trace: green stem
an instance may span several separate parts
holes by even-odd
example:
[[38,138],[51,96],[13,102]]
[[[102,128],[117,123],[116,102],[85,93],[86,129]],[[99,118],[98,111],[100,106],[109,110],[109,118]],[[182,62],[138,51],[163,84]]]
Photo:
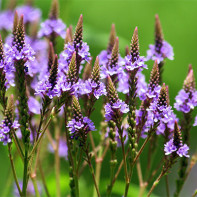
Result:
[[24,197],[26,197],[26,192],[28,180],[28,145],[25,144],[25,151],[24,164],[23,179],[23,186],[22,193]]
[[60,182],[60,163],[59,152],[59,148],[60,132],[60,128],[56,126],[55,133],[56,143],[56,147],[54,153],[55,151],[55,166],[56,182],[56,193],[57,197],[61,197]]
[[11,165],[11,167],[14,178],[18,191],[20,195],[21,197],[22,195],[22,194],[19,184],[17,177],[16,172],[14,165],[12,156],[11,151],[11,144],[8,144],[8,149],[9,157]]
[[100,194],[98,186],[96,180],[94,173],[94,171],[93,167],[91,163],[91,157],[88,151],[88,149],[87,147],[84,151],[87,157],[87,160],[89,168],[93,178],[95,188],[97,192],[98,197],[100,197]]
[[31,178],[34,188],[36,197],[40,197],[40,196],[37,184],[36,180],[36,176],[35,176],[31,177]]
[[42,139],[44,135],[46,130],[50,123],[52,119],[52,117],[51,115],[45,126],[40,136],[34,145],[34,146],[28,157],[29,161],[35,151],[37,147]]
[[47,197],[51,197],[50,196],[46,182],[43,170],[42,171],[42,167],[39,159],[38,164],[38,165],[41,176],[42,181],[46,195]]

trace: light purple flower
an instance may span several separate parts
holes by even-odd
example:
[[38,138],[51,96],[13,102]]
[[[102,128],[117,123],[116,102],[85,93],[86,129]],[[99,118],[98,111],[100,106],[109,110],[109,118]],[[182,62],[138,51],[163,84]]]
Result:
[[0,141],[3,142],[3,145],[7,145],[7,144],[12,142],[12,140],[10,136],[11,129],[15,130],[19,128],[20,125],[19,125],[17,120],[15,120],[12,124],[11,122],[7,123],[7,121],[3,120],[0,126]]
[[176,101],[174,105],[175,108],[179,111],[181,111],[185,113],[189,113],[190,111],[194,109],[195,106],[197,106],[197,91],[186,92],[183,88],[178,94],[175,99]]
[[86,134],[91,131],[95,131],[96,130],[93,122],[87,117],[81,117],[79,120],[73,119],[72,120],[68,122],[68,126],[67,126],[69,129],[71,135],[71,139],[72,138],[78,139],[82,134]]
[[167,142],[164,146],[164,149],[165,155],[168,155],[174,152],[175,152],[181,157],[189,157],[188,152],[189,148],[186,144],[179,146],[181,147],[176,147],[174,144],[174,142],[172,138],[171,140]]
[[147,51],[147,55],[146,59],[149,60],[151,59],[155,61],[156,59],[158,63],[158,64],[164,60],[166,58],[171,59],[169,60],[173,60],[174,59],[174,55],[172,46],[168,43],[165,41],[163,41],[162,46],[160,51],[162,52],[160,53],[158,53],[155,48],[155,45],[149,45],[149,50]]
[[145,58],[141,56],[133,62],[132,61],[132,55],[127,55],[124,60],[125,62],[125,69],[128,71],[132,71],[136,69],[140,69],[141,70],[143,68],[147,69],[147,65],[143,62],[145,62]]
[[119,99],[116,103],[110,104],[111,103],[106,103],[105,108],[105,117],[106,121],[114,120],[115,119],[115,115],[118,113],[120,113],[120,115],[121,115],[128,112],[129,110],[129,108],[127,104],[123,101]]
[[41,23],[41,28],[39,32],[38,31],[38,36],[39,38],[43,37],[47,37],[51,36],[51,34],[55,33],[56,36],[62,36],[60,37],[65,38],[66,33],[65,28],[66,30],[66,26],[61,19],[47,19],[45,22]]

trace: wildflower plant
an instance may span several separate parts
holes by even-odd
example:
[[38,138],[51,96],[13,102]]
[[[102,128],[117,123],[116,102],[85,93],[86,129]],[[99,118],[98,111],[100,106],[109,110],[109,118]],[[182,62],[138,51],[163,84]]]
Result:
[[[190,132],[192,125],[197,126],[197,118],[193,118],[194,109],[197,105],[197,94],[193,68],[189,64],[189,70],[182,88],[175,99],[174,108],[182,113],[182,117],[179,121],[170,103],[169,88],[163,81],[162,76],[164,69],[164,60],[168,59],[173,60],[174,55],[171,45],[164,40],[161,24],[157,14],[155,20],[155,44],[149,46],[146,57],[140,55],[140,46],[137,26],[134,30],[130,46],[126,48],[126,54],[120,54],[119,47],[120,41],[112,24],[108,45],[97,57],[91,57],[88,44],[83,40],[83,15],[80,16],[73,35],[71,26],[67,27],[59,17],[59,9],[58,0],[53,0],[48,19],[41,23],[41,10],[33,7],[30,0],[26,5],[18,7],[14,4],[0,14],[0,30],[4,31],[5,37],[0,39],[0,102],[3,120],[0,125],[0,140],[8,149],[8,154],[15,183],[14,195],[24,197],[34,195],[38,197],[44,195],[51,196],[44,164],[51,163],[41,154],[43,150],[46,156],[54,157],[55,196],[59,197],[69,193],[61,185],[61,176],[69,177],[70,196],[75,197],[80,196],[80,176],[86,176],[84,169],[88,167],[93,180],[94,189],[92,196],[113,196],[113,190],[122,168],[124,173],[125,189],[120,193],[125,197],[129,196],[133,180],[133,173],[136,169],[140,180],[139,196],[143,196],[146,191],[149,197],[163,176],[167,179],[172,168],[177,161],[180,166],[174,196],[179,196],[188,174],[196,161],[196,155],[192,156],[191,164],[189,160]],[[140,159],[149,144],[146,173],[142,172]],[[102,187],[102,167],[109,168],[109,178],[105,184],[105,191]],[[147,83],[143,71],[149,67],[149,60],[155,60]],[[20,157],[23,173],[18,173],[15,167],[15,155]],[[158,151],[162,152],[163,157],[160,162],[153,160],[153,156]],[[57,43],[62,41],[58,37],[65,38],[62,52],[58,52]],[[93,116],[99,117],[100,126],[96,125],[93,121]],[[157,142],[161,137],[164,146],[157,148]],[[60,167],[63,162],[67,164]],[[152,169],[157,164],[158,168]],[[141,174],[145,174],[144,179]]]

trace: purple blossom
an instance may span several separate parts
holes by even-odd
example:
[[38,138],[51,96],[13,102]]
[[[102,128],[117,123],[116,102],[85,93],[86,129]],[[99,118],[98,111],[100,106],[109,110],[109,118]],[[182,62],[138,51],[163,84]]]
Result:
[[96,130],[93,122],[87,117],[83,117],[78,120],[76,119],[72,119],[72,120],[68,122],[68,126],[67,126],[69,129],[71,136],[71,138],[75,138],[78,139],[78,137],[82,136],[80,135],[86,134],[91,131],[95,131]]
[[8,123],[8,124],[4,121],[6,120],[3,120],[0,126],[0,141],[3,142],[3,145],[7,145],[7,144],[12,142],[10,135],[11,129],[15,129],[14,130],[19,128],[20,125],[19,125],[17,120],[16,120],[12,123]]
[[183,88],[182,91],[181,89],[175,99],[176,101],[174,105],[175,108],[179,111],[181,111],[185,113],[189,113],[190,111],[194,109],[195,106],[197,106],[197,91],[186,92]]
[[54,88],[52,88],[52,84],[49,83],[48,78],[47,78],[45,79],[44,79],[38,83],[36,88],[35,91],[35,95],[43,95],[41,96],[47,95],[51,100],[54,97],[59,95],[59,89],[57,85],[57,83]]
[[157,135],[161,134],[164,135],[165,130],[168,129],[168,130],[171,134],[174,130],[174,125],[176,120],[178,123],[178,118],[176,117],[176,113],[175,115],[172,111],[171,118],[167,123],[165,123],[161,121],[158,127],[157,128],[157,132],[156,130]]
[[34,58],[35,53],[33,49],[29,46],[31,45],[26,44],[21,48],[20,52],[17,48],[16,45],[12,46],[7,52],[6,50],[6,56],[7,60],[9,63],[13,63],[14,61],[23,60],[26,62],[27,61],[34,61],[35,57]]
[[22,5],[24,6],[17,7],[16,10],[17,11],[19,16],[22,15],[24,16],[24,24],[29,23],[38,22],[40,20],[41,14],[41,10],[37,8],[35,8],[31,6],[27,5]]
[[96,99],[99,99],[100,96],[105,95],[106,95],[106,91],[104,83],[101,82],[97,83],[92,80],[93,79],[89,79],[87,80],[83,82],[84,81],[79,81],[79,89],[78,93],[81,95],[86,95],[84,94],[88,95],[93,94]]
[[56,91],[57,89],[56,93],[58,97],[64,92],[68,92],[71,95],[77,95],[79,87],[79,83],[81,82],[76,83],[72,83],[68,81],[67,77],[64,75],[60,75],[57,80]]
[[47,19],[45,22],[41,23],[41,28],[39,32],[38,31],[38,35],[39,39],[41,37],[47,37],[51,36],[51,34],[55,33],[56,36],[62,36],[60,37],[65,38],[66,33],[65,28],[66,30],[66,26],[61,19]]
[[155,45],[149,45],[149,50],[147,51],[147,55],[146,59],[149,60],[151,59],[155,61],[156,59],[158,63],[158,64],[164,60],[166,58],[171,59],[169,60],[173,60],[174,59],[174,55],[172,46],[168,43],[165,41],[163,41],[162,46],[159,54],[156,50]]
[[[145,80],[145,76],[141,73],[143,72],[137,72],[136,77],[138,78],[137,85],[137,92],[136,90],[138,97],[141,99],[139,100],[144,100],[146,99],[147,85],[146,81]],[[117,90],[120,92],[125,93],[123,94],[128,94],[129,92],[129,82],[128,84],[129,77],[128,73],[124,72],[123,72],[118,76],[119,82]]]
[[125,69],[128,71],[132,71],[136,69],[140,69],[144,68],[147,69],[147,65],[144,63],[145,59],[143,56],[138,57],[140,58],[136,58],[136,59],[133,63],[132,60],[132,55],[127,55],[124,60],[125,62]]
[[[68,149],[67,144],[65,139],[60,139],[59,142],[58,152],[60,157],[65,158],[67,161],[68,157],[67,159],[68,155]],[[49,152],[54,153],[54,150],[51,144],[49,144],[48,147]],[[55,144],[55,141],[54,142]]]
[[119,99],[116,103],[110,104],[111,103],[106,103],[105,108],[105,117],[106,121],[114,120],[117,113],[120,113],[121,116],[123,113],[127,113],[129,110],[129,108],[127,104],[123,101]]
[[[65,50],[60,54],[59,63],[59,68],[60,72],[59,73],[60,75],[63,74],[67,73],[71,58],[72,58],[73,54],[76,50],[73,43],[69,43],[65,45]],[[90,59],[89,46],[86,44],[88,43],[83,42],[81,48],[77,48],[79,47],[79,44],[76,46],[78,51],[78,55],[80,58],[80,62],[83,63],[85,62],[83,61],[90,61],[91,57]],[[80,72],[82,68],[81,66],[80,70]]]
[[181,157],[189,157],[188,152],[189,148],[186,144],[182,145],[179,147],[178,147],[174,145],[174,141],[172,138],[171,140],[167,142],[164,146],[165,155],[168,155],[174,152],[175,152]]

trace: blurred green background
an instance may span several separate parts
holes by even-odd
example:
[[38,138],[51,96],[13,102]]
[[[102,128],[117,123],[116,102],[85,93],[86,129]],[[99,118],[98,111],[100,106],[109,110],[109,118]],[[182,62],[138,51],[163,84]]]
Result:
[[[74,28],[81,13],[84,17],[84,40],[89,44],[91,54],[94,58],[99,54],[101,50],[106,49],[110,30],[112,22],[116,24],[117,35],[120,41],[120,51],[123,56],[125,47],[129,45],[135,26],[139,27],[140,51],[141,55],[146,55],[146,50],[148,49],[148,45],[154,42],[154,17],[156,13],[159,15],[163,29],[164,37],[174,48],[175,58],[173,61],[167,60],[165,66],[163,77],[164,82],[169,85],[170,99],[171,105],[173,105],[175,96],[182,87],[188,68],[188,64],[192,64],[197,79],[197,22],[197,0],[120,0],[60,0],[60,18],[68,25],[72,24]],[[4,197],[3,193],[9,173],[9,161],[7,155],[7,149],[0,144],[0,196]],[[183,197],[190,196],[197,187],[197,167],[194,167],[184,186],[181,196]],[[88,186],[92,182],[90,175],[80,178],[80,187],[82,192],[82,196],[91,196],[92,188]],[[50,7],[51,0],[35,0],[35,5],[43,11],[43,17],[47,18]],[[62,188],[68,193],[68,167],[65,161],[62,161],[62,181]],[[173,173],[169,175],[171,196],[175,188],[175,180],[177,176],[178,164],[172,169]],[[191,154],[195,152],[197,147],[197,136],[196,127],[191,130]],[[154,192],[157,196],[166,196],[164,180],[163,179]],[[109,171],[105,165],[102,169],[103,178],[101,182],[102,187],[105,188],[106,180],[109,175]],[[53,174],[50,174],[47,180],[50,185],[52,191],[55,189],[55,182],[53,179]],[[147,81],[149,78],[149,74],[154,62],[148,61],[149,70],[144,71]],[[93,114],[92,119],[98,127],[99,123],[98,118],[99,109]],[[147,151],[143,152],[142,167],[144,171],[146,167],[146,155]],[[137,186],[131,186],[130,191],[130,196],[137,196],[135,192]],[[43,167],[50,165],[53,167],[53,155],[50,161],[44,162]],[[138,180],[135,172],[131,183],[138,185]],[[21,172],[21,162],[18,160],[17,169],[20,175]],[[114,190],[120,190],[122,182],[119,182]],[[161,142],[157,149],[163,149],[163,145]],[[158,154],[155,160],[160,159],[162,155]],[[5,0],[1,3],[5,4],[7,1]],[[116,195],[121,197],[121,194]],[[180,116],[180,113],[176,113]],[[63,39],[62,44],[63,47]]]

